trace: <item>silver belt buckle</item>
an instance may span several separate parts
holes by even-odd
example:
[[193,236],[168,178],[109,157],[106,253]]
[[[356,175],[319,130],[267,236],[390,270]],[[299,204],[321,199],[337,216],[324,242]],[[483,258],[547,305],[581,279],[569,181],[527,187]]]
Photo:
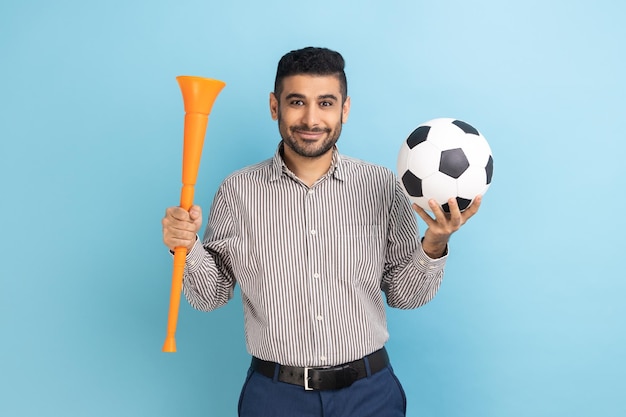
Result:
[[309,375],[309,370],[312,368],[306,367],[304,369],[304,388],[306,391],[310,391],[314,389],[310,387],[309,386],[309,381],[310,379],[308,373]]

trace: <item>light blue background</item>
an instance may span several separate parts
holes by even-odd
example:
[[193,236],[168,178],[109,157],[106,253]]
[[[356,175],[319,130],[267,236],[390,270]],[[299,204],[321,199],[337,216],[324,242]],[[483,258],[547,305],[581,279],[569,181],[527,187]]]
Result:
[[337,48],[346,57],[352,113],[339,144],[341,152],[394,168],[399,144],[417,124],[435,117],[457,117],[473,124],[489,139],[495,158],[494,182],[478,215],[453,237],[445,281],[435,301],[416,311],[389,311],[391,357],[409,398],[408,417],[626,416],[626,354],[623,253],[626,89],[625,5],[617,1],[359,1],[115,1],[108,2],[11,0],[0,4],[0,416],[233,416],[249,358],[245,350],[240,299],[210,314],[196,312],[183,302],[177,328],[178,353],[163,354],[172,260],[161,242],[161,220],[165,207],[179,203],[183,108],[175,76],[185,74],[215,77],[228,83],[212,110],[195,199],[207,211],[219,182],[233,170],[271,156],[278,140],[276,125],[269,117],[268,100],[278,59],[289,50],[311,45]]

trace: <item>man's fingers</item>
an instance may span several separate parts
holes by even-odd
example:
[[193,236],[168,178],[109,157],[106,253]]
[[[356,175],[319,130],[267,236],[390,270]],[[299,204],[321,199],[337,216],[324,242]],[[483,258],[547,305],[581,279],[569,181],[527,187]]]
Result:
[[189,213],[190,219],[195,222],[197,220],[202,218],[202,212],[200,207],[196,205],[195,205],[190,208]]
[[166,218],[170,217],[170,218],[182,221],[190,221],[190,213],[186,210],[181,207],[170,207],[166,209]]
[[464,222],[466,221],[479,211],[479,209],[482,201],[482,197],[483,196],[479,195],[474,200],[470,206],[463,212],[463,216]]
[[167,247],[172,250],[177,247],[185,247],[189,249],[195,244],[196,238],[202,222],[202,212],[200,206],[192,206],[188,211],[180,207],[167,207],[165,216],[162,220],[163,236],[163,240]]
[[191,220],[193,223],[194,230],[194,234],[199,232],[200,229],[202,224],[202,212],[200,207],[198,206],[192,206],[189,213],[190,215]]
[[167,219],[163,219],[163,242],[172,250],[177,247],[188,247],[194,243],[197,235],[193,223],[176,221],[174,222],[168,223]]
[[426,224],[430,226],[434,221],[430,215],[421,207],[415,203],[413,203],[412,206],[415,212],[423,219]]
[[436,200],[432,199],[428,201],[429,206],[434,216],[434,219],[421,207],[414,203],[412,206],[415,212],[426,222],[429,227],[433,227],[437,225],[452,232],[457,230],[470,218],[479,210],[483,196],[478,195],[468,208],[462,212],[459,207],[456,198],[450,198],[448,201],[449,213],[444,212],[442,208]]
[[428,202],[429,206],[435,217],[435,221],[439,223],[445,223],[448,219],[446,214],[443,210],[442,208],[436,200],[432,199],[431,198]]
[[174,207],[170,207],[166,209],[166,218],[169,217],[177,220],[184,221],[195,221],[202,218],[202,211],[200,206],[194,205],[188,211],[181,207],[176,206]]
[[450,198],[448,201],[449,211],[448,218],[451,226],[456,230],[462,223],[463,218],[459,207],[456,198]]
[[195,229],[193,226],[193,223],[176,223],[171,225],[167,224],[164,225],[163,230],[164,235],[175,238],[180,238],[187,239],[196,234]]
[[164,231],[169,231],[196,232],[196,224],[189,219],[185,220],[180,220],[173,217],[166,217],[162,219],[162,224]]

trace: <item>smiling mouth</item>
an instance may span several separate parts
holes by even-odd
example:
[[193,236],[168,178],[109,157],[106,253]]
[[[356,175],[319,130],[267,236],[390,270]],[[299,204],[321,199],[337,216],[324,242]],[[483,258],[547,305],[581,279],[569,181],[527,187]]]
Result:
[[325,134],[328,134],[330,131],[326,129],[315,129],[311,130],[307,129],[292,129],[293,133],[295,133],[302,137],[304,139],[316,139]]

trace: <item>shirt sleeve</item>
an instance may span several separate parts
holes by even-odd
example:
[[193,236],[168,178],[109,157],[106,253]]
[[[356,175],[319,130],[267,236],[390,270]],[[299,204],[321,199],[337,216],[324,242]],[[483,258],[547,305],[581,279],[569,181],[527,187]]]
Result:
[[183,285],[183,293],[192,307],[202,311],[211,311],[225,304],[232,298],[235,284],[235,280],[232,268],[230,249],[234,236],[235,230],[232,216],[221,186],[213,201],[204,237],[201,244],[199,238],[187,255]]
[[386,295],[389,306],[404,309],[410,309],[420,307],[433,299],[441,284],[448,253],[447,248],[442,258],[434,259],[428,257],[423,250],[420,239],[416,216],[398,181],[395,181],[394,197],[389,217],[385,266],[381,287]]

